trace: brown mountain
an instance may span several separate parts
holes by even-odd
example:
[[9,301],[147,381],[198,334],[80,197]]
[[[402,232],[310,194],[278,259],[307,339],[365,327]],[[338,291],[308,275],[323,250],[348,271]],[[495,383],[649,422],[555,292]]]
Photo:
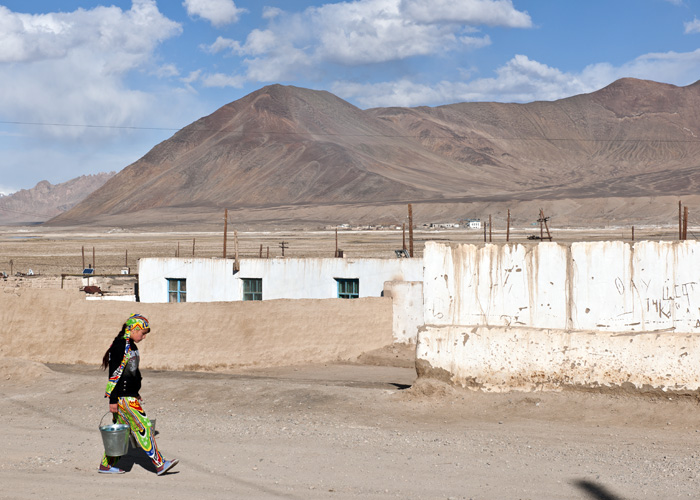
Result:
[[0,196],[0,224],[7,225],[16,224],[39,223],[47,220],[70,209],[104,184],[116,174],[114,172],[91,175],[86,175],[58,184],[54,185],[45,180],[40,182],[33,188],[28,190],[24,189],[7,196]]
[[436,107],[359,109],[327,92],[275,85],[263,88],[191,124],[129,166],[72,209],[52,220],[50,224],[71,224],[76,221],[109,224],[140,224],[169,221],[203,222],[219,216],[224,208],[235,209],[235,219],[252,223],[291,220],[310,223],[401,220],[407,202],[419,203],[424,217],[460,218],[477,212],[490,202],[555,206],[570,223],[640,215],[638,208],[625,211],[625,200],[648,197],[676,197],[696,193],[700,182],[700,82],[684,87],[624,78],[597,92],[555,101],[523,104],[463,103]]

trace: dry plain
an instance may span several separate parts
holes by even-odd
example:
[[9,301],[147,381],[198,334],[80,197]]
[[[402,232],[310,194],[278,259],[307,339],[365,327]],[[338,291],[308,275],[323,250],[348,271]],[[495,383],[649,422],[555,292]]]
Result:
[[[700,410],[697,396],[671,397],[667,395],[581,392],[489,394],[459,390],[431,381],[416,381],[412,349],[395,347],[361,356],[354,362],[218,373],[146,371],[143,392],[146,408],[158,421],[158,442],[166,456],[182,460],[173,474],[157,478],[142,454],[134,450],[121,461],[128,474],[108,477],[95,473],[102,449],[97,424],[107,408],[102,395],[106,375],[94,365],[40,365],[17,357],[0,359],[1,418],[0,498],[85,498],[103,496],[121,490],[141,496],[172,498],[259,498],[574,499],[697,498],[700,487]],[[82,247],[89,263],[94,245],[97,271],[116,272],[126,262],[135,270],[139,256],[174,256],[179,242],[182,257],[195,241],[195,256],[220,257],[224,246],[221,232],[174,233],[165,230],[145,233],[60,231],[37,228],[7,228],[0,239],[0,264],[7,266],[12,259],[15,273],[30,268],[42,275],[76,271],[82,264]],[[332,230],[238,233],[240,256],[258,256],[260,244],[279,255],[278,242],[287,241],[289,256],[333,256],[336,236]],[[390,257],[402,243],[401,231],[340,232],[338,245],[350,256]],[[483,233],[463,231],[417,231],[415,237],[417,255],[428,238],[454,242],[483,243]],[[611,229],[607,234],[555,233],[555,241],[586,239],[625,239],[624,229]],[[674,228],[648,230],[648,239],[674,239]],[[514,233],[511,240],[529,244],[530,228]],[[233,255],[233,235],[229,233],[229,256]]]

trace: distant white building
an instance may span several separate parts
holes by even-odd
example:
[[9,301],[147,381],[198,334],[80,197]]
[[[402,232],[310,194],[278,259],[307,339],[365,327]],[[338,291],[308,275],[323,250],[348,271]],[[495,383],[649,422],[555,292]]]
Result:
[[481,220],[477,219],[469,219],[465,222],[467,222],[469,229],[481,229],[482,225]]
[[234,260],[213,258],[144,258],[139,260],[139,301],[146,303],[234,301],[247,300],[350,298],[381,296],[386,281],[423,282],[423,260],[419,258],[400,259],[286,258],[262,259],[240,259],[239,270],[234,272]]

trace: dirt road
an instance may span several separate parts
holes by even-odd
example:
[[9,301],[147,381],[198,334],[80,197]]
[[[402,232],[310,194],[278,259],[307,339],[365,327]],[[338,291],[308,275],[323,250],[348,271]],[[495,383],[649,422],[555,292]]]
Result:
[[409,368],[356,365],[327,365],[268,370],[244,374],[146,371],[142,393],[148,413],[157,419],[158,443],[166,458],[180,458],[180,465],[165,477],[157,477],[141,451],[132,450],[120,463],[128,472],[117,477],[96,474],[102,447],[97,425],[108,406],[101,396],[106,375],[95,366],[47,366],[5,357],[0,360],[0,442],[4,443],[0,460],[0,498],[109,498],[128,494],[142,498],[205,499],[235,498],[334,499],[358,498],[389,499],[578,499],[697,498],[700,490],[700,416],[697,400],[584,393],[488,394],[467,392],[429,383],[414,384],[415,372]]

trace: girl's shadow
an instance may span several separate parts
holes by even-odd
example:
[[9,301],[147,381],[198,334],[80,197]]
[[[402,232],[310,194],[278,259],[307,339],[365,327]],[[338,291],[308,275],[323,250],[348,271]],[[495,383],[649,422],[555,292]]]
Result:
[[[130,442],[128,451],[126,455],[122,456],[115,466],[129,472],[137,465],[151,472],[156,473],[156,469],[152,461],[138,445],[135,448]],[[171,472],[167,472],[163,475],[177,474],[180,471],[172,471]],[[158,436],[158,431],[155,431],[155,436]]]

